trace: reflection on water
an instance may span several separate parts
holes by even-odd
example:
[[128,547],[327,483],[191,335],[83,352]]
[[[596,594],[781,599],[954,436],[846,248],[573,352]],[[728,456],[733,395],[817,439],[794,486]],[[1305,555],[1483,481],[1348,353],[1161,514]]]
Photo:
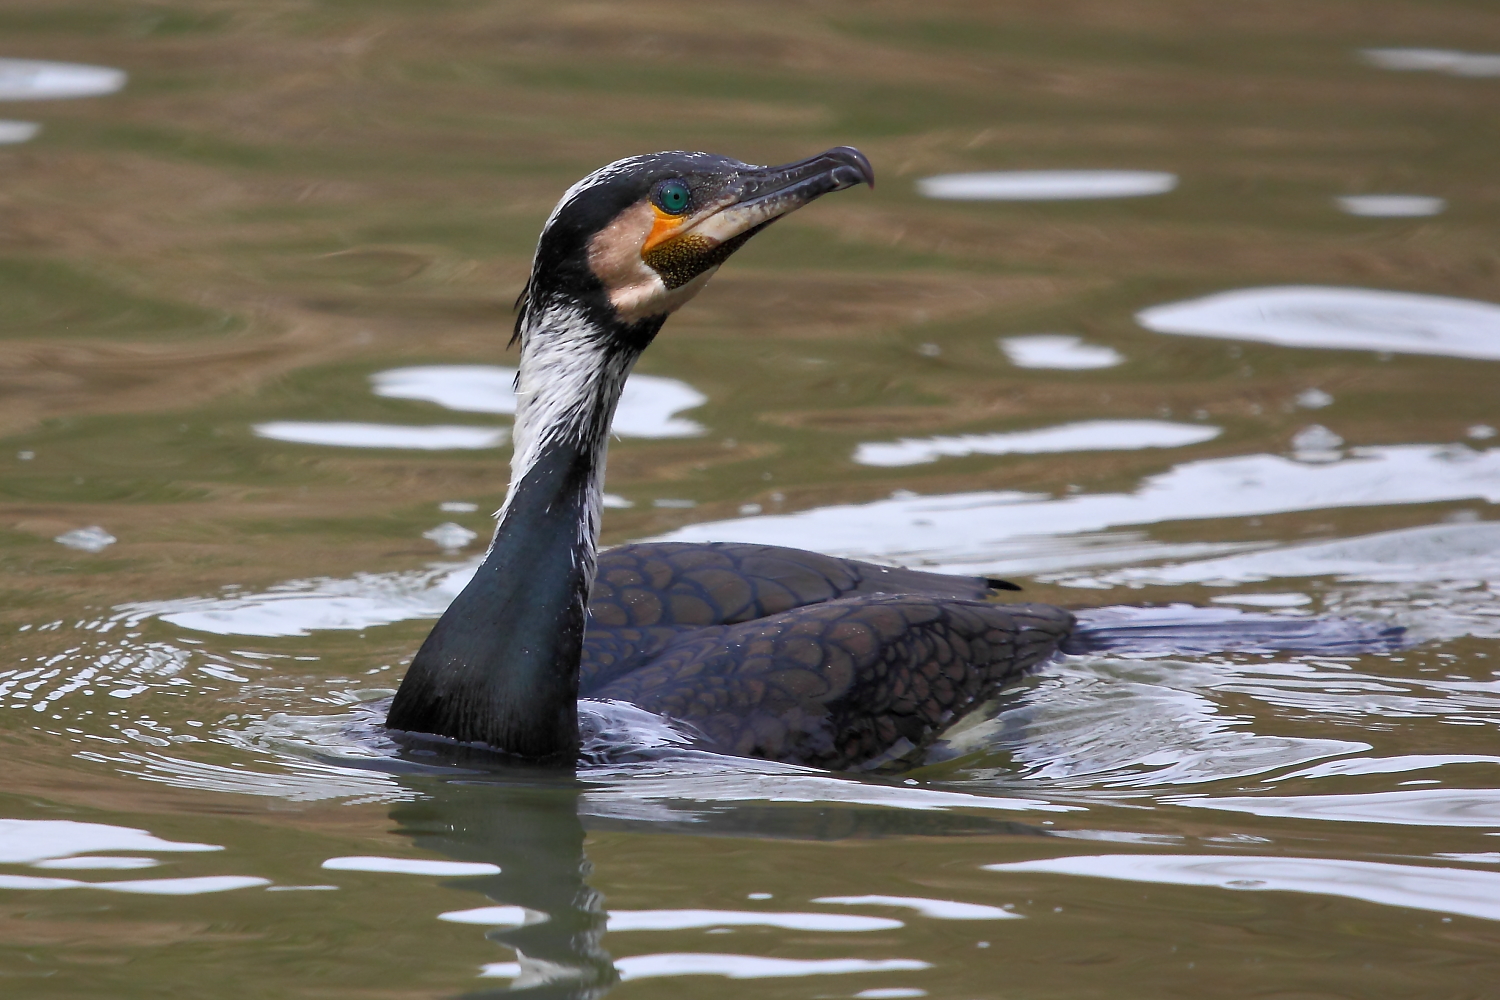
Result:
[[983,920],[1022,919],[1021,915],[1001,908],[939,899],[877,895],[862,895],[858,896],[831,896],[814,898],[813,902],[829,904],[850,905],[886,906],[913,910],[928,918],[944,920]]
[[168,879],[134,879],[126,881],[82,881],[71,879],[0,874],[0,889],[42,891],[69,889],[83,889],[119,893],[162,896],[188,896],[264,886],[270,884],[268,879],[240,876],[214,876]]
[[[154,867],[161,862],[151,858],[102,856],[92,855],[92,851],[123,850],[155,853],[212,852],[224,850],[219,845],[165,841],[143,830],[105,824],[44,820],[0,819],[0,865],[28,864],[34,868],[80,870],[124,870]],[[0,871],[0,889],[38,891],[82,889],[139,895],[188,896],[269,885],[269,879],[245,876],[207,876],[180,878],[145,878],[105,881],[84,881],[66,878],[32,876]]]
[[123,856],[100,856],[58,858],[35,862],[32,867],[48,869],[77,870],[130,870],[154,867],[161,863],[155,859]]
[[1012,873],[1050,873],[1188,886],[1210,886],[1239,891],[1284,891],[1337,896],[1375,903],[1500,920],[1500,874],[1463,869],[1312,858],[1228,858],[1212,855],[1104,855],[1075,857],[985,866],[988,871]]
[[[1372,34],[1367,11],[1241,5],[1218,26],[1157,3],[1101,26],[1057,6],[798,7],[731,24],[717,8],[671,1],[648,17],[626,6],[319,4],[313,20],[220,0],[211,5],[23,5],[0,13],[8,53],[129,66],[132,87],[109,100],[18,106],[0,128],[7,199],[0,267],[0,572],[0,702],[7,767],[0,799],[0,976],[26,997],[289,996],[837,996],[876,1000],[936,996],[1466,996],[1494,978],[1500,725],[1500,502],[1490,134],[1500,23],[1486,5],[1438,0]],[[1008,690],[902,775],[834,774],[708,755],[683,728],[623,704],[584,704],[587,757],[571,777],[403,751],[379,725],[401,668],[473,567],[442,552],[478,544],[516,403],[503,349],[539,226],[569,182],[625,152],[685,144],[768,162],[848,140],[895,184],[777,223],[666,329],[627,388],[612,455],[607,537],[742,538],[1019,578],[1032,598],[1069,603],[1137,640],[1128,650],[1061,657]],[[1381,651],[1153,653],[1152,628],[1226,629],[1239,608],[1285,636],[1333,614],[1364,634],[1405,625],[1411,642]],[[118,88],[125,75],[102,67],[0,62],[0,95]],[[1011,171],[1036,164],[1160,170]]]
[[801,960],[727,954],[685,953],[667,953],[637,956],[621,959],[617,964],[622,981],[650,978],[685,976],[718,976],[731,979],[754,979],[921,970],[932,968],[930,963],[907,959],[833,959]]
[[[513,415],[516,409],[515,384],[516,370],[508,367],[471,365],[414,367],[384,371],[371,376],[375,395],[431,402],[455,411]],[[681,380],[636,373],[627,378],[611,428],[613,433],[623,437],[662,438],[695,436],[704,433],[703,426],[675,415],[707,403],[707,397]]]
[[[275,421],[256,424],[252,429],[258,437],[295,443],[342,447],[436,450],[489,449],[509,441],[509,428],[454,425],[399,425],[352,422],[304,421]],[[388,370],[370,377],[377,396],[431,402],[456,411],[513,415],[517,406],[514,390],[515,368],[476,366],[429,366]],[[627,380],[611,430],[621,437],[670,438],[699,436],[706,430],[698,423],[674,415],[702,405],[708,398],[680,380],[636,374]]]
[[[1500,449],[1476,451],[1461,447],[1398,446],[1356,449],[1343,461],[1302,462],[1266,455],[1188,463],[1145,481],[1134,493],[1078,495],[1052,499],[1014,492],[912,497],[691,525],[663,536],[670,541],[738,541],[797,546],[832,554],[972,573],[1057,574],[1064,585],[1094,588],[1155,582],[1241,582],[1273,578],[1338,574],[1365,579],[1485,579],[1495,574],[1494,532],[1488,523],[1435,526],[1385,538],[1278,548],[1263,554],[1221,555],[1263,546],[1225,543],[1165,543],[1106,529],[1204,518],[1256,516],[1275,512],[1474,498],[1500,503]],[[263,593],[122,604],[116,618],[131,627],[152,616],[186,629],[223,635],[294,636],[329,629],[355,629],[439,615],[473,573],[476,563],[438,564],[416,573],[364,574],[353,578],[290,581]],[[1162,567],[1134,566],[1109,573],[1081,574],[1082,568],[1205,556],[1218,557]],[[1360,574],[1381,561],[1394,576]],[[1215,429],[1170,423],[1198,434]]]
[[465,547],[478,537],[477,533],[454,522],[445,522],[422,533],[423,537],[433,542],[447,553],[453,553]]
[[[971,781],[1005,786],[1118,790],[1159,788],[1243,779],[1336,756],[1368,750],[1369,744],[1354,740],[1248,732],[1241,719],[1220,709],[1227,691],[1271,702],[1283,691],[1306,693],[1308,702],[1359,711],[1346,694],[1359,686],[1359,679],[1341,675],[1320,677],[1304,664],[1217,659],[1209,661],[1073,658],[1053,666],[1036,678],[1027,694],[991,717],[950,735],[940,752],[961,756],[982,754],[971,773]],[[1366,678],[1367,685],[1381,687],[1379,680]],[[994,751],[1008,751],[1008,761]]]
[[897,929],[905,926],[901,921],[885,918],[826,913],[713,910],[611,910],[606,929],[611,932],[642,931],[658,931],[743,926],[760,926],[794,930],[829,932],[860,932]]
[[862,443],[852,457],[858,464],[891,467],[935,462],[940,458],[973,455],[1029,454],[1100,450],[1127,450],[1180,447],[1211,440],[1223,433],[1219,427],[1179,424],[1160,421],[1140,420],[1136,421],[1089,421],[1036,430],[936,437],[921,439],[906,438],[890,443]]
[[16,144],[28,141],[36,136],[40,130],[40,125],[32,122],[9,120],[0,120],[0,145]]
[[1449,297],[1364,289],[1289,286],[1238,290],[1145,309],[1135,317],[1143,327],[1162,333],[1264,342],[1291,347],[1354,349],[1500,360],[1500,304]]
[[105,67],[57,62],[0,58],[0,100],[32,100],[88,97],[112,93],[124,87],[127,78],[125,72]]
[[174,842],[161,839],[144,830],[126,828],[105,824],[62,821],[0,819],[0,863],[11,864],[62,860],[102,851],[180,852],[210,852],[224,850],[220,845]]
[[1328,762],[1285,775],[1285,779],[1327,777],[1340,775],[1402,773],[1449,765],[1480,763],[1500,764],[1500,757],[1485,755],[1455,754],[1416,754],[1391,757],[1369,758],[1354,757]]
[[[590,869],[584,854],[584,831],[577,814],[578,787],[569,780],[538,776],[509,783],[472,779],[461,784],[425,783],[421,800],[393,808],[391,817],[416,848],[468,864],[488,866],[490,873],[469,878],[463,885],[498,904],[520,910],[521,922],[495,925],[483,936],[514,951],[516,960],[505,967],[513,988],[530,987],[538,997],[593,997],[618,977],[602,942],[606,918],[603,897],[586,883]],[[431,916],[452,924],[451,916],[436,913]]]
[[672,541],[722,540],[792,545],[845,556],[931,565],[956,572],[1035,573],[1080,566],[1170,557],[1170,548],[1114,553],[1105,545],[1090,553],[1087,533],[1123,526],[1329,508],[1419,503],[1470,498],[1500,503],[1500,448],[1477,452],[1462,446],[1403,445],[1352,449],[1346,461],[1312,464],[1266,454],[1191,462],[1145,480],[1132,494],[1082,494],[1051,499],[1011,491],[893,499],[860,505],[843,505],[800,512],[690,525],[661,536]]
[[1400,218],[1433,216],[1442,213],[1446,207],[1446,200],[1430,196],[1386,194],[1382,195],[1355,195],[1338,197],[1335,201],[1343,212],[1354,216]]
[[[542,990],[542,996],[587,997],[609,982],[680,976],[711,976],[746,979],[889,973],[930,969],[931,963],[915,959],[884,957],[796,958],[755,954],[761,938],[745,938],[746,953],[703,950],[631,952],[651,945],[641,934],[673,934],[676,942],[686,930],[720,934],[739,929],[762,928],[808,935],[889,933],[907,927],[901,919],[846,912],[850,907],[899,908],[919,918],[946,921],[1013,920],[1021,916],[1005,909],[953,900],[875,894],[810,899],[809,903],[839,907],[840,911],[788,911],[763,908],[665,908],[642,910],[608,907],[603,896],[587,884],[591,868],[584,854],[579,787],[563,780],[515,775],[425,786],[423,802],[396,807],[393,816],[417,847],[472,864],[477,861],[497,868],[484,878],[463,883],[465,888],[482,892],[495,904],[436,914],[444,923],[488,927],[487,938],[515,951],[514,961],[485,962],[477,972],[480,977],[511,979],[511,989]],[[691,903],[704,889],[685,884],[677,890]],[[769,895],[753,893],[753,902]]]
[[1022,368],[1074,370],[1086,370],[1112,367],[1123,363],[1124,356],[1108,346],[1086,344],[1077,336],[1042,334],[1038,335],[1003,337],[998,340],[998,345],[1014,366]]
[[346,422],[310,422],[276,421],[256,424],[253,429],[258,437],[295,443],[343,447],[411,449],[418,450],[482,449],[495,448],[509,439],[509,429],[450,425],[410,426]]
[[485,862],[459,862],[370,856],[333,857],[324,861],[321,866],[324,870],[373,872],[430,876],[474,876],[498,874],[501,870],[498,866]]
[[1500,826],[1500,789],[1409,789],[1369,793],[1335,795],[1218,797],[1182,800],[1177,804],[1198,808],[1248,813],[1253,815],[1341,822],[1390,823],[1417,826],[1472,827],[1492,829]]
[[465,564],[438,564],[418,573],[363,574],[347,580],[325,579],[290,581],[264,593],[217,598],[197,598],[156,602],[138,602],[118,607],[130,626],[155,616],[181,628],[224,635],[264,636],[298,636],[326,630],[354,630],[406,620],[438,617],[472,576],[478,564],[478,558]]
[[942,175],[920,179],[917,184],[918,191],[929,199],[1039,201],[1139,197],[1166,193],[1175,189],[1179,180],[1173,173],[1121,170],[1047,170],[1043,171],[1011,171]]
[[1096,575],[1092,580],[1107,585],[1138,583],[1201,583],[1229,585],[1275,579],[1331,577],[1346,581],[1360,580],[1393,582],[1500,581],[1500,522],[1479,522],[1432,525],[1325,542],[1281,546],[1265,551],[1156,567],[1130,567]]
[[87,552],[98,552],[117,542],[116,538],[100,526],[95,525],[69,531],[55,537],[54,541],[67,547]]
[[1400,71],[1424,71],[1439,72],[1462,77],[1500,77],[1500,54],[1476,53],[1434,48],[1377,48],[1363,50],[1362,55],[1370,63],[1381,68]]

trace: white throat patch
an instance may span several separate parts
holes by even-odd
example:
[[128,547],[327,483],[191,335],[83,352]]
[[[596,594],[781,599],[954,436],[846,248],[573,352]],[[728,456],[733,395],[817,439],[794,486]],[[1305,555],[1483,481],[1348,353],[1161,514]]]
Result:
[[656,216],[649,201],[642,200],[624,211],[589,241],[588,260],[590,268],[603,285],[608,299],[623,322],[632,323],[648,317],[668,315],[686,303],[702,289],[717,268],[713,266],[678,288],[668,289],[660,275],[643,260],[643,249]]

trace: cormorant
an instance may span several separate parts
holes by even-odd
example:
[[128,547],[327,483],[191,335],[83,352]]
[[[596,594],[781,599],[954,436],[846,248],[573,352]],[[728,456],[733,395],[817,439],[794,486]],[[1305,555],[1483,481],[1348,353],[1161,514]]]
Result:
[[841,769],[908,759],[1012,680],[1055,653],[1075,629],[1075,616],[1057,607],[990,600],[1006,583],[888,568],[785,548],[735,544],[642,543],[597,553],[607,434],[626,377],[670,314],[691,299],[734,251],[776,219],[828,193],[874,181],[870,163],[857,149],[840,146],[799,162],[766,168],[707,153],[669,152],[625,158],[594,172],[567,190],[542,229],[511,342],[521,342],[511,481],[490,548],[474,577],[441,617],[414,658],[388,713],[389,729],[482,746],[526,760],[572,765],[579,753],[578,697],[624,701],[693,726],[707,747],[730,754]]

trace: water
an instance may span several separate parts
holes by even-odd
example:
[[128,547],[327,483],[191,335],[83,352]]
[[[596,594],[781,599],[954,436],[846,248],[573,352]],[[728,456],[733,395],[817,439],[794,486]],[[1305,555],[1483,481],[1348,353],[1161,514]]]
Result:
[[[1500,17],[1457,1],[1363,8],[1283,3],[1212,11],[1186,3],[1026,10],[961,6],[612,7],[228,2],[12,5],[1,17],[0,122],[0,637],[0,973],[8,997],[601,995],[624,997],[1480,997],[1500,971],[1500,442],[1500,286],[1493,179]],[[593,167],[627,153],[684,146],[779,163],[843,142],[861,146],[877,166],[878,189],[833,196],[758,236],[668,328],[643,361],[611,451],[605,538],[760,539],[947,571],[1009,574],[1034,598],[1079,606],[1176,602],[1297,618],[1328,613],[1406,627],[1416,644],[1388,655],[1095,655],[1060,659],[954,730],[915,772],[855,777],[709,756],[671,726],[621,704],[587,705],[588,763],[573,777],[402,753],[380,733],[381,708],[422,636],[471,571],[503,493],[511,409],[505,339],[538,228],[561,190]]]

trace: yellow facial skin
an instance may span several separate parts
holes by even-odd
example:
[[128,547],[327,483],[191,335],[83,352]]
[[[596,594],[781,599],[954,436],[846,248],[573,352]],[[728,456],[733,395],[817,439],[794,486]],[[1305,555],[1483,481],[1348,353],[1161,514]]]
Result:
[[762,202],[739,206],[731,195],[688,215],[670,215],[646,198],[630,207],[594,237],[589,246],[589,262],[620,318],[627,323],[674,312],[698,293],[723,260],[738,246],[738,240],[752,229],[799,206],[790,202]]
[[642,257],[664,242],[679,234],[688,216],[667,213],[653,203],[651,207],[654,217],[651,229],[647,235],[642,247]]
[[654,252],[663,249],[682,228],[683,218],[667,216],[647,200],[642,200],[624,211],[590,241],[588,253],[589,266],[603,286],[611,304],[622,322],[633,323],[648,317],[668,314],[687,302],[706,282],[710,271],[673,289],[645,259],[648,243]]

